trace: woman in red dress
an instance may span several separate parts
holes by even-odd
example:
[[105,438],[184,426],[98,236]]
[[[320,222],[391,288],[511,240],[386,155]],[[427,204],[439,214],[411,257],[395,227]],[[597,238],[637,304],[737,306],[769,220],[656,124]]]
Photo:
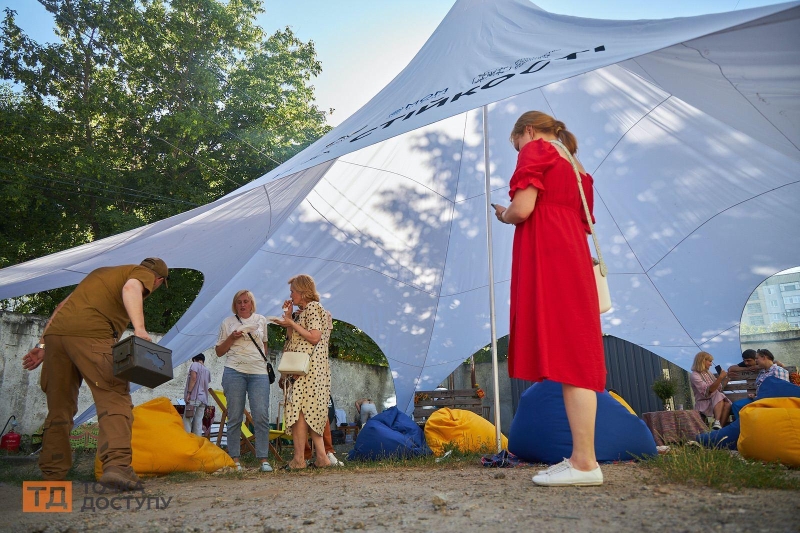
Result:
[[[599,485],[604,481],[594,451],[594,435],[597,401],[595,391],[602,392],[605,386],[606,374],[597,291],[594,279],[592,260],[587,240],[589,229],[579,191],[577,177],[568,156],[577,152],[577,141],[563,123],[544,113],[530,110],[518,119],[511,134],[512,144],[519,153],[517,165],[510,182],[511,204],[507,207],[495,206],[497,218],[502,222],[515,225],[512,262],[510,322],[508,365],[510,377],[533,381],[553,380],[562,384],[565,407],[573,440],[573,449],[571,457],[534,477],[533,482],[540,485]],[[593,207],[592,178],[576,160],[590,212]]]

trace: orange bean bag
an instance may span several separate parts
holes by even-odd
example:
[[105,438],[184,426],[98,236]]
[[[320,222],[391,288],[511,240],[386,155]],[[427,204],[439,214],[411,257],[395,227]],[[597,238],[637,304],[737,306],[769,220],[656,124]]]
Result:
[[[496,453],[496,431],[494,425],[479,415],[470,411],[457,409],[441,408],[431,414],[426,423],[424,430],[426,442],[436,456],[444,455],[446,445],[452,445],[463,451]],[[502,448],[507,449],[508,443],[507,438],[501,435]]]
[[[186,432],[181,417],[166,397],[159,397],[133,408],[132,443],[132,467],[139,476],[149,476],[160,475],[176,472],[213,472],[227,466],[233,467],[234,463],[228,454],[205,438]],[[98,480],[102,474],[102,465],[96,456],[95,461],[95,475]]]
[[634,410],[632,408],[622,397],[615,393],[611,391],[608,391],[610,396],[616,400],[626,408],[629,412],[635,416],[638,416]]
[[738,451],[745,458],[771,462],[777,461],[787,466],[800,467],[800,398],[784,397],[777,397],[758,400],[742,408],[739,414],[741,427],[738,443]]

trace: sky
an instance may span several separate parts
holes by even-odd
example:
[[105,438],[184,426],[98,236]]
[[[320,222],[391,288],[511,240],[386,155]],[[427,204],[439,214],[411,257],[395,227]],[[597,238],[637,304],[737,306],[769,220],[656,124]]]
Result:
[[[324,72],[312,82],[315,87],[317,105],[323,110],[336,109],[328,118],[328,123],[335,127],[365,104],[397,75],[410,61],[452,7],[455,0],[263,0],[264,12],[257,21],[269,34],[288,25],[301,40],[314,42]],[[647,2],[640,0],[538,0],[536,4],[547,11],[574,16],[609,19],[655,19],[681,17],[744,9],[777,3],[769,0],[659,0]],[[36,0],[0,0],[0,8],[10,8],[17,11],[17,22],[30,37],[41,41],[54,41],[52,18]]]

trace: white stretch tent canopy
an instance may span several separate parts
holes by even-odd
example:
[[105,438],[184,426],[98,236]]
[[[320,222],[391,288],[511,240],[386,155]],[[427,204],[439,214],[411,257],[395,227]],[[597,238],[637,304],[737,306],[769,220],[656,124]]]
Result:
[[[459,0],[415,58],[383,91],[336,129],[270,173],[211,204],[141,228],[0,271],[0,299],[77,283],[94,268],[161,256],[171,267],[194,268],[205,274],[205,283],[193,305],[161,342],[174,350],[175,365],[213,344],[235,290],[249,287],[256,295],[260,313],[277,315],[291,276],[303,272],[316,278],[324,306],[337,318],[362,327],[388,355],[400,409],[412,410],[414,389],[432,389],[466,358],[489,341],[483,137],[488,126],[493,202],[508,204],[507,185],[517,157],[507,138],[514,121],[524,110],[539,109],[557,116],[578,136],[581,162],[595,176],[597,229],[609,268],[613,310],[602,317],[603,331],[641,345],[687,369],[698,349],[709,350],[723,363],[739,360],[738,323],[749,294],[765,277],[800,263],[800,2],[699,17],[650,21],[591,20],[548,13],[524,0]],[[493,230],[499,336],[507,333],[512,227],[497,223]],[[484,125],[480,107],[488,104],[488,125]]]

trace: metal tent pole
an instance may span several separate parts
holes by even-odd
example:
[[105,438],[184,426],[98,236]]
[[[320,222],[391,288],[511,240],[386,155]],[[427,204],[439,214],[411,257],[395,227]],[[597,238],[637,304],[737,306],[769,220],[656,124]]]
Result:
[[497,453],[502,449],[500,417],[499,373],[498,368],[495,299],[494,286],[493,259],[491,198],[489,145],[488,132],[488,108],[485,104],[482,109],[483,123],[485,178],[486,214],[486,227],[488,262],[489,292],[490,325],[491,333],[491,345],[494,401],[494,422],[496,430],[496,437]]

